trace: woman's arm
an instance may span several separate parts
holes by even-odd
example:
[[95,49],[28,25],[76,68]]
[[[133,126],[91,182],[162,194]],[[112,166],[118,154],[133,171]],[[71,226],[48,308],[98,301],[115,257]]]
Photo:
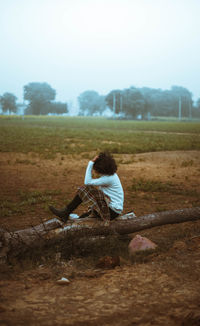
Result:
[[109,185],[109,177],[107,176],[103,176],[99,178],[95,179],[92,178],[92,171],[94,163],[94,161],[89,161],[86,171],[85,176],[84,184],[86,185],[103,186]]

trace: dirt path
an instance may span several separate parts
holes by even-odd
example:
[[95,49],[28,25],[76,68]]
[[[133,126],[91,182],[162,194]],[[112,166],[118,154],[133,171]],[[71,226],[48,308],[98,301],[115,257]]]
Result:
[[[121,260],[121,265],[112,269],[101,268],[97,269],[94,264],[87,259],[77,258],[67,261],[62,260],[59,256],[53,261],[49,262],[45,260],[36,266],[26,266],[22,269],[18,266],[1,266],[0,293],[0,325],[126,325],[199,325],[200,311],[199,277],[200,257],[200,221],[175,225],[170,225],[139,232],[155,242],[161,240],[169,245],[166,252],[151,254],[142,264],[141,260],[133,262]],[[76,189],[82,183],[87,160],[72,156],[59,156],[54,160],[42,160],[33,154],[1,153],[0,159],[1,179],[0,196],[3,207],[1,221],[2,227],[14,230],[38,224],[39,221],[51,218],[47,208],[50,201],[62,206],[65,200],[69,200]],[[153,153],[134,155],[116,156],[119,166],[119,174],[125,190],[125,211],[133,208],[138,216],[160,210],[199,206],[200,182],[200,152],[191,151],[189,152],[175,152]],[[133,177],[137,180],[142,177],[146,180],[157,181],[164,186],[171,182],[175,188],[162,192],[132,191]],[[57,285],[56,281],[62,277],[67,277],[71,282],[66,286]],[[82,212],[84,208],[80,208],[78,212]]]

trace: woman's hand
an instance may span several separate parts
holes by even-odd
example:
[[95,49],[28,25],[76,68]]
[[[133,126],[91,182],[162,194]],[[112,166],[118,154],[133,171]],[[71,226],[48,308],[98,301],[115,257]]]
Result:
[[92,159],[92,162],[95,162],[98,158],[99,156],[98,155],[96,156]]

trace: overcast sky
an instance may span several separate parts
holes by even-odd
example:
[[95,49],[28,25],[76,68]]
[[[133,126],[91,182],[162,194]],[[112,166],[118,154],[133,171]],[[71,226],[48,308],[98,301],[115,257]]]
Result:
[[85,90],[95,90],[101,94],[106,94],[113,89],[123,89],[132,86],[141,87],[145,86],[155,88],[170,89],[172,85],[186,86],[193,94],[195,99],[200,97],[200,0],[0,0],[0,96],[5,92],[13,92],[21,102],[23,96],[23,86],[30,82],[48,82],[57,92],[56,100],[69,101],[76,97]]

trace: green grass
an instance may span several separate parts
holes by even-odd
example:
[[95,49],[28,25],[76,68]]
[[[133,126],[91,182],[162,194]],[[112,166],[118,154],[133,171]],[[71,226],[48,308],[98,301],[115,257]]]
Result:
[[46,158],[50,158],[55,157],[56,153],[67,154],[84,154],[91,151],[108,150],[114,153],[123,153],[132,154],[145,152],[175,150],[200,150],[200,122],[159,122],[127,121],[109,120],[105,118],[64,117],[52,117],[28,116],[23,119],[17,116],[8,117],[6,116],[0,116],[0,152],[20,152],[25,153],[30,152],[34,152],[39,154]]
[[60,191],[54,190],[48,190],[40,191],[36,190],[34,191],[25,191],[27,192],[19,191],[17,194],[18,198],[17,202],[16,202],[9,200],[1,200],[0,207],[0,217],[6,217],[18,214],[25,214],[26,210],[32,210],[34,205],[48,205],[50,201],[52,201],[53,197],[60,194]]
[[157,193],[165,193],[177,195],[194,196],[198,196],[198,193],[195,188],[194,190],[188,189],[184,189],[179,185],[175,184],[171,182],[165,182],[154,180],[149,179],[145,179],[141,177],[137,179],[135,178],[132,179],[132,184],[130,188],[130,190],[137,193],[138,192]]
[[151,192],[169,192],[174,191],[174,187],[175,188],[173,184],[169,182],[164,183],[164,182],[146,179],[140,178],[139,179],[133,178],[131,189],[132,190],[138,192],[136,191]]

